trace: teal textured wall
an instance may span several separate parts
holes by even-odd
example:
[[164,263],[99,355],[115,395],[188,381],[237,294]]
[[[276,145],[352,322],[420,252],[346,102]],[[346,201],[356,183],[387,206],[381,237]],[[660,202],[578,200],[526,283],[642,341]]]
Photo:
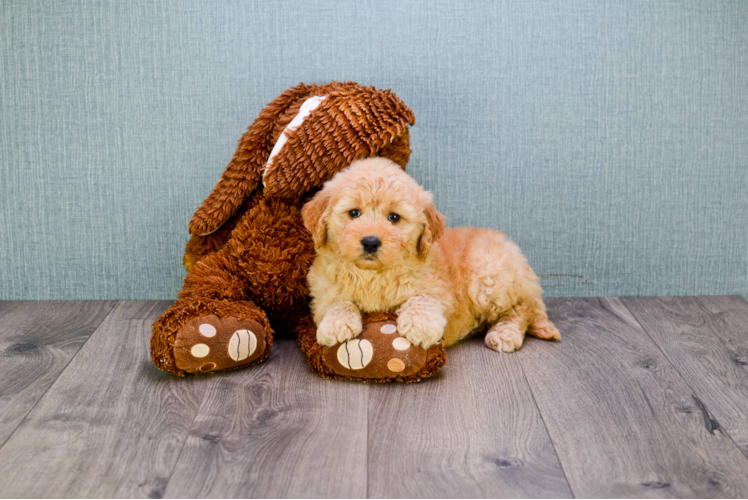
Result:
[[83,1],[48,2],[0,0],[0,299],[174,299],[185,275],[180,263],[189,217],[219,178],[243,131],[268,101],[298,81],[352,80],[392,89],[413,108],[419,122],[412,130],[411,175],[435,193],[437,205],[453,225],[483,225],[502,229],[521,245],[549,295],[663,295],[748,293],[748,2],[647,1],[403,2],[399,0],[342,2],[316,0],[271,2]]

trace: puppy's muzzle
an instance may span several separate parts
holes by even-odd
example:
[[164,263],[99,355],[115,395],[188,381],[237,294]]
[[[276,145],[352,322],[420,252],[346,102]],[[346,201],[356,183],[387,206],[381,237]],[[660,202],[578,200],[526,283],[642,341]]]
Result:
[[377,237],[371,236],[365,236],[361,241],[362,246],[365,253],[372,255],[376,253],[381,245],[381,241]]

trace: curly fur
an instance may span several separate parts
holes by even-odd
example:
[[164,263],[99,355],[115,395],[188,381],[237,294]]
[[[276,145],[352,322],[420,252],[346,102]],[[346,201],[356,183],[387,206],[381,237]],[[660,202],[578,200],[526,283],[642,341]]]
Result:
[[[361,313],[376,311],[396,311],[398,331],[413,344],[427,348],[442,340],[445,345],[452,345],[472,332],[489,329],[485,339],[486,345],[494,350],[510,352],[521,347],[525,332],[543,338],[560,340],[560,334],[548,319],[537,277],[516,245],[498,231],[472,228],[445,229],[443,219],[434,208],[433,197],[391,161],[383,158],[371,158],[355,162],[333,178],[302,210],[305,223],[313,237],[317,254],[308,276],[318,344],[331,345],[353,338],[361,330]],[[375,253],[365,252],[362,243],[364,237],[376,237],[382,244]],[[393,222],[388,217],[396,213],[400,219]],[[350,210],[356,210],[360,215],[352,216]]]
[[[334,82],[324,85],[299,85],[284,92],[264,109],[240,140],[236,152],[216,186],[195,213],[188,228],[192,236],[187,245],[183,261],[188,272],[178,299],[153,325],[151,356],[156,366],[177,375],[186,375],[174,361],[174,342],[182,328],[193,318],[208,315],[254,320],[265,329],[268,350],[256,363],[267,357],[275,332],[306,332],[303,327],[309,312],[306,276],[314,255],[312,238],[303,224],[299,208],[330,178],[353,160],[377,155],[387,157],[404,169],[410,155],[408,127],[416,122],[412,111],[390,91],[365,87],[352,82]],[[291,135],[263,179],[263,171],[273,146],[309,96],[326,96],[324,102]]]

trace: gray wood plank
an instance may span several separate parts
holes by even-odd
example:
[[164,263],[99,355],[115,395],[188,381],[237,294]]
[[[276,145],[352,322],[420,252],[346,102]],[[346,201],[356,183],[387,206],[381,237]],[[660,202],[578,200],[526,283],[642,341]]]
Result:
[[0,400],[0,447],[4,443],[61,372],[115,305],[116,301],[95,301],[43,302],[30,301],[26,302],[0,302]]
[[732,354],[734,363],[748,370],[748,302],[741,296],[701,296],[696,299],[708,310],[712,313],[712,319],[717,327],[712,331],[723,340]]
[[360,498],[366,496],[366,447],[368,386],[360,383],[323,380],[310,370],[296,342],[291,340],[278,340],[269,359],[262,365],[238,372],[233,377],[223,377],[214,380],[191,430],[166,491],[166,497],[329,497]]
[[149,359],[148,345],[152,323],[170,303],[166,302],[120,302],[95,332],[0,450],[0,495],[8,497],[161,497],[207,386],[207,378],[178,378],[157,370]]
[[464,342],[448,350],[449,362],[435,378],[410,385],[372,385],[371,390],[369,430],[369,496],[374,498],[393,497],[459,497],[571,497],[570,490],[522,371],[517,354],[500,354],[485,348],[481,337]]
[[709,409],[721,427],[714,428],[714,432],[725,431],[739,447],[744,455],[748,457],[748,303],[738,297],[677,297],[673,298],[626,298],[622,301],[695,392],[695,394]]
[[565,338],[559,345],[529,339],[518,356],[574,494],[580,497],[745,497],[748,493],[748,461],[728,436],[716,431],[708,406],[700,403],[684,380],[618,299],[548,299],[549,314]]

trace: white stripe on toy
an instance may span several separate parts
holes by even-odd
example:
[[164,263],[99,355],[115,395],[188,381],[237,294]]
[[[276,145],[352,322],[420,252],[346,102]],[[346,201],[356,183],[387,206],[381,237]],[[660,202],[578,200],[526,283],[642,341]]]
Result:
[[326,100],[326,96],[313,96],[304,101],[298,113],[293,119],[285,128],[281,134],[277,142],[274,146],[268,159],[263,169],[263,173],[262,177],[263,187],[266,187],[265,178],[273,161],[274,157],[278,154],[287,141],[287,133],[294,131],[301,125],[306,117],[310,114],[312,110],[316,109],[325,98]]

